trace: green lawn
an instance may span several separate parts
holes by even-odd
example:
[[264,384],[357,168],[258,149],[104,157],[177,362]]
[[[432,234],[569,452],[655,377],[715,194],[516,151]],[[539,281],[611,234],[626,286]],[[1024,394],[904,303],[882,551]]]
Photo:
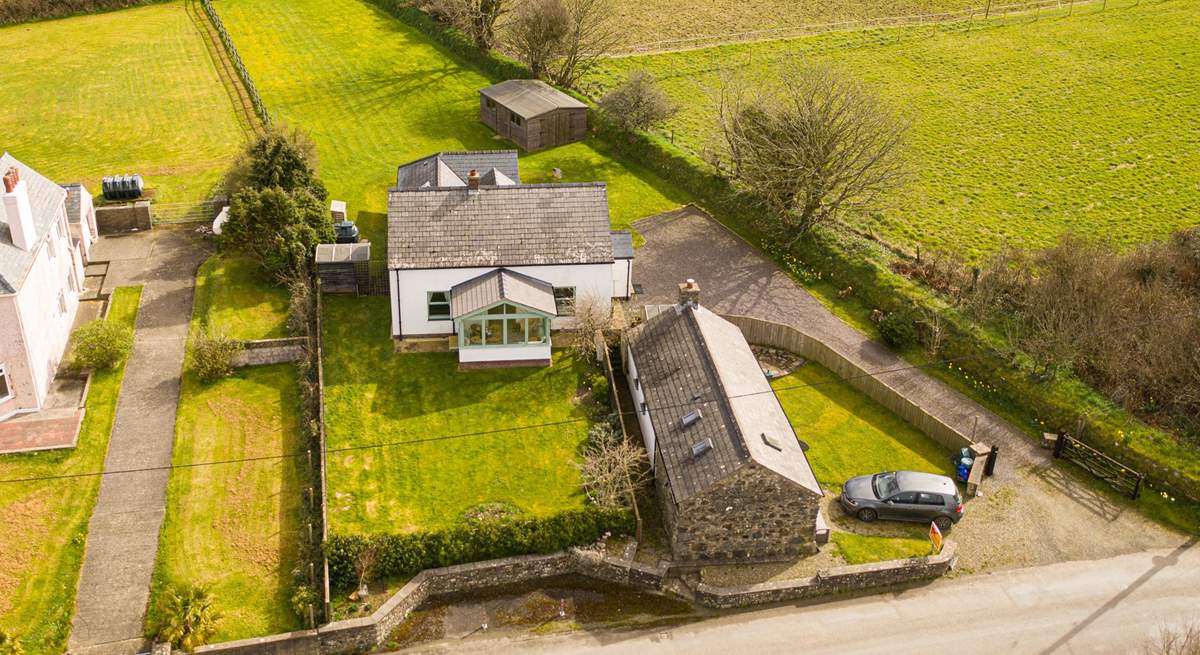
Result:
[[663,79],[667,89],[685,108],[671,123],[679,143],[698,152],[713,133],[713,108],[705,89],[719,88],[720,70],[745,67],[763,73],[790,53],[839,65],[874,87],[913,122],[907,154],[915,174],[912,182],[892,195],[879,215],[849,217],[850,223],[911,249],[917,244],[979,258],[1007,241],[1032,246],[1047,246],[1066,230],[1110,238],[1127,246],[1196,224],[1194,209],[1200,199],[1200,150],[1195,143],[1195,126],[1200,120],[1200,48],[1200,4],[1179,0],[1137,3],[1119,0],[1100,13],[1094,5],[1066,15],[1033,21],[1031,16],[1008,25],[965,32],[945,32],[888,43],[896,32],[849,34],[614,60],[596,81],[609,84],[630,69],[647,68]]
[[[361,0],[219,0],[215,3],[268,107],[276,119],[310,132],[318,146],[322,175],[333,197],[348,201],[351,215],[372,243],[385,244],[386,189],[395,183],[396,166],[441,150],[511,148],[478,120],[478,90],[492,82],[433,45],[424,35]],[[624,227],[634,220],[684,204],[691,198],[640,167],[617,163],[585,142],[521,157],[522,181],[547,181],[554,167],[561,168],[566,181],[603,181],[608,183],[613,224]],[[383,258],[383,247],[376,247],[374,257]]]
[[818,364],[810,362],[791,374],[772,381],[772,385],[798,437],[811,447],[807,454],[817,480],[824,488],[836,491],[851,477],[889,470],[914,470],[951,475],[950,453],[934,441]]
[[[452,526],[466,510],[484,503],[505,503],[528,515],[543,516],[585,505],[580,475],[575,465],[587,433],[587,408],[576,398],[586,379],[587,369],[566,352],[556,351],[552,367],[458,371],[455,353],[395,354],[388,334],[389,310],[387,298],[325,297],[322,321],[325,362],[325,404],[328,449],[365,448],[328,453],[327,480],[330,530],[339,533],[400,532]],[[533,430],[519,430],[407,445],[369,448],[373,444],[408,441],[565,421],[570,423]]]
[[[301,454],[303,442],[299,420],[300,400],[297,369],[292,363],[239,369],[234,376],[206,385],[189,370],[184,373],[177,416],[173,457],[174,465],[265,457],[258,461],[175,468],[168,486],[167,512],[161,534],[150,607],[169,583],[201,584],[211,588],[222,616],[214,642],[268,635],[303,627],[290,605],[292,571],[298,564],[303,488],[310,485]],[[242,339],[281,336],[287,297],[279,289],[258,284],[249,262],[213,256],[200,269],[192,322],[193,338],[202,324],[219,326],[229,336]]]
[[[932,546],[928,538],[890,537],[857,534],[846,532],[834,532],[829,536],[837,548],[837,552],[847,564],[853,565],[924,556],[932,554]],[[923,533],[923,527],[918,527],[910,531],[917,533]]]
[[0,43],[4,43],[5,65],[0,68],[0,150],[6,150],[57,182],[83,181],[93,193],[99,193],[99,179],[106,174],[141,173],[160,201],[170,203],[204,199],[236,155],[244,139],[234,107],[216,71],[203,39],[180,1],[162,5],[0,28]]
[[279,338],[288,336],[286,323],[289,300],[287,289],[271,284],[256,263],[246,258],[213,255],[198,270],[196,281],[196,314],[210,334],[221,335],[240,340]]
[[[49,481],[0,485],[0,570],[0,626],[21,636],[27,654],[58,654],[65,650],[75,603],[76,587],[82,563],[89,519],[100,487],[100,476],[93,476]],[[87,401],[85,416],[76,448],[62,451],[0,456],[0,479],[87,473],[102,471],[124,371],[124,365],[116,369],[97,372],[93,377]],[[142,287],[123,287],[114,291],[108,320],[134,327]]]

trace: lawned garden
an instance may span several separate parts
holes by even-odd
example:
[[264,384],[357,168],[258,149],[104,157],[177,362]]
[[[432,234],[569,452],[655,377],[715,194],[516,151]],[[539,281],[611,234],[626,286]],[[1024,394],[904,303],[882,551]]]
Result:
[[869,84],[912,122],[906,151],[914,177],[877,213],[847,217],[854,226],[907,249],[952,250],[978,259],[1007,243],[1046,247],[1065,231],[1110,238],[1123,245],[1141,242],[1196,223],[1190,211],[1200,197],[1200,153],[1190,141],[1200,114],[1200,84],[1191,72],[1200,67],[1200,53],[1192,46],[1200,37],[1200,11],[1195,3],[1169,0],[1149,3],[1109,2],[1104,12],[1092,5],[1069,16],[1022,20],[1000,26],[953,32],[932,31],[928,37],[894,40],[903,33],[882,31],[869,38],[844,34],[610,60],[595,81],[609,86],[630,70],[644,68],[656,74],[684,110],[669,123],[678,143],[700,154],[715,132],[713,91],[720,87],[722,71],[743,70],[762,75],[790,56],[835,63]]
[[[58,654],[65,650],[75,604],[76,586],[82,564],[89,520],[101,485],[98,474],[33,482],[0,483],[0,521],[5,527],[0,533],[0,626],[19,636],[26,654]],[[68,450],[0,456],[0,480],[77,475],[102,471],[124,372],[124,364],[114,369],[98,371],[93,375],[77,447]],[[141,287],[124,287],[114,290],[108,320],[133,329],[141,296]]]
[[[483,518],[496,511],[537,518],[585,506],[577,462],[587,438],[590,412],[585,392],[591,370],[566,351],[555,350],[552,367],[458,371],[455,353],[394,353],[388,330],[390,313],[387,298],[325,297],[322,321],[325,364],[325,401],[327,432],[327,488],[330,531],[339,534],[397,533],[438,530],[456,525],[467,515]],[[553,424],[528,430],[521,426]]]
[[[509,148],[514,146],[498,138],[478,120],[478,90],[494,82],[435,46],[424,35],[363,0],[298,0],[284,4],[270,0],[219,0],[215,3],[268,108],[277,120],[310,132],[318,147],[323,178],[333,198],[347,200],[352,218],[376,246],[373,257],[384,258],[387,189],[395,184],[396,166],[438,151]],[[550,182],[553,168],[561,168],[563,181],[606,181],[613,225],[625,228],[634,220],[685,204],[691,197],[644,169],[615,161],[598,144],[590,141],[521,156],[521,178],[529,182]]]
[[6,150],[57,182],[81,181],[97,194],[101,176],[140,172],[160,203],[183,203],[206,199],[244,141],[243,128],[214,65],[204,38],[181,1],[141,8],[0,28],[0,43],[4,44],[6,64],[0,71],[0,150]]
[[[208,384],[200,380],[189,362],[182,381],[173,454],[174,470],[169,481],[166,519],[162,528],[149,619],[154,620],[153,608],[171,585],[196,585],[208,588],[221,615],[212,642],[281,633],[304,625],[291,605],[293,571],[299,564],[299,543],[306,535],[301,519],[305,488],[312,485],[303,454],[297,367],[283,364],[238,369],[232,376]],[[285,290],[268,285],[250,262],[215,255],[202,265],[198,277],[191,332],[193,345],[201,327],[236,340],[284,336],[287,302]]]

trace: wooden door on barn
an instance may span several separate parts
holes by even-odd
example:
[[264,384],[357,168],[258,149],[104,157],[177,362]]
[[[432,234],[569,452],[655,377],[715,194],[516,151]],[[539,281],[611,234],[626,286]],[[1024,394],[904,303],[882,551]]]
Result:
[[555,118],[555,123],[554,144],[557,145],[568,143],[570,140],[570,113],[561,111],[556,113]]

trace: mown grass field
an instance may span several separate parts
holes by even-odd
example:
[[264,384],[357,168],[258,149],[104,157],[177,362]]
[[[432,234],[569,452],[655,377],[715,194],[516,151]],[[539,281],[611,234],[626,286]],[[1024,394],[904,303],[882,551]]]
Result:
[[[207,385],[185,367],[176,425],[173,459],[175,466],[168,485],[167,513],[162,530],[151,598],[151,608],[169,583],[209,586],[222,617],[212,642],[263,636],[303,627],[290,605],[292,571],[298,564],[298,544],[303,535],[300,520],[306,476],[299,421],[300,400],[297,369],[292,363],[238,369],[233,376]],[[202,324],[224,326],[229,337],[245,339],[274,334],[281,328],[283,318],[273,287],[263,286],[249,263],[213,256],[200,269],[191,330],[194,339]],[[261,460],[190,467],[182,465],[265,457]],[[233,320],[242,309],[247,319]]]
[[1196,147],[1195,126],[1200,119],[1200,55],[1200,4],[1178,0],[1131,4],[1117,0],[1101,13],[1092,5],[1069,16],[1033,17],[970,31],[924,31],[925,37],[890,42],[897,31],[858,35],[833,34],[813,38],[612,60],[596,82],[609,85],[630,69],[645,68],[656,74],[684,109],[670,124],[677,142],[698,153],[711,143],[713,115],[712,91],[719,87],[722,69],[744,68],[760,76],[791,55],[834,63],[869,84],[913,122],[906,155],[914,175],[909,184],[893,193],[879,213],[847,217],[851,224],[911,250],[918,245],[978,259],[1008,243],[1045,247],[1067,229],[1130,246],[1198,223],[1194,209],[1200,197],[1200,148]]
[[[352,217],[375,245],[372,256],[382,259],[386,235],[386,200],[388,187],[394,185],[396,166],[438,151],[511,148],[478,120],[478,90],[493,82],[450,57],[420,33],[361,0],[296,0],[284,3],[267,0],[219,0],[215,3],[265,102],[277,120],[308,131],[318,145],[322,175],[333,198],[346,200]],[[586,141],[521,157],[521,178],[529,183],[550,181],[553,168],[561,168],[564,181],[605,181],[608,185],[612,221],[616,226],[684,204],[691,198],[644,169],[618,163]]]
[[[322,320],[325,363],[325,400],[327,435],[327,485],[330,531],[342,534],[428,530],[452,526],[468,510],[485,503],[504,503],[529,516],[544,516],[585,506],[581,476],[575,465],[588,433],[588,412],[579,395],[590,370],[564,351],[556,350],[552,367],[458,371],[456,353],[395,354],[388,333],[389,308],[387,298],[325,297]],[[415,441],[467,433],[475,436],[375,448],[371,445]],[[545,428],[484,433],[516,427],[560,422]]]
[[287,337],[287,317],[289,298],[286,288],[272,285],[256,264],[247,258],[222,255],[214,255],[202,264],[196,278],[195,305],[200,326],[212,335],[223,335],[232,339],[246,340]]
[[[55,654],[64,652],[70,631],[76,592],[90,517],[99,490],[100,476],[92,476],[39,482],[0,484],[0,573],[0,626],[18,635],[28,655]],[[69,450],[0,456],[0,480],[86,473],[102,471],[124,372],[123,363],[119,368],[98,372],[93,376],[77,446]],[[134,328],[142,287],[121,287],[114,291],[108,320]]]
[[839,378],[832,371],[810,361],[789,375],[772,380],[772,385],[798,437],[809,445],[808,457],[815,476],[822,487],[837,493],[848,478],[891,470],[912,470],[951,475],[950,453],[930,438]]
[[142,173],[148,187],[157,189],[157,200],[168,204],[206,199],[238,151],[245,137],[229,95],[219,78],[205,42],[180,1],[162,5],[0,28],[6,63],[0,70],[0,150],[6,150],[57,182],[81,181],[96,195],[102,175]]

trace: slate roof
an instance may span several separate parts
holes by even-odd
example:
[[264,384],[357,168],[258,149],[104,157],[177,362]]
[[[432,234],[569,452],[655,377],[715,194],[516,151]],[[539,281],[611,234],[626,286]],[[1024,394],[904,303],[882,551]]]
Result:
[[460,188],[389,191],[388,222],[388,266],[394,269],[423,269],[533,265],[610,263],[614,261],[606,189],[604,183],[579,183],[575,184],[544,184],[486,187],[477,191]]
[[82,218],[81,213],[81,196],[85,192],[83,186],[78,183],[60,185],[67,193],[65,204],[67,218],[70,223],[80,223]]
[[[648,409],[665,470],[676,504],[701,493],[750,463],[757,464],[820,496],[822,492],[786,415],[743,336],[737,327],[701,306],[670,306],[629,331],[628,342]],[[712,450],[694,457],[693,445],[711,440]],[[684,426],[681,418],[696,409],[702,417],[690,426]]]
[[[47,234],[66,198],[67,191],[18,160],[6,151],[0,158],[0,176],[11,167],[16,167],[20,172],[20,179],[25,182],[33,215],[35,231],[39,239]],[[20,287],[33,261],[34,252],[25,251],[13,245],[11,233],[7,224],[0,221],[0,293],[15,293]]]
[[553,316],[557,315],[552,284],[508,269],[500,268],[483,274],[452,287],[450,295],[452,318],[457,319],[503,301],[507,301]]
[[612,231],[611,236],[614,259],[634,259],[634,250],[632,233],[624,231]]
[[[519,185],[518,159],[516,150],[489,150],[483,151],[441,152],[398,166],[396,189],[409,189],[466,186],[468,173],[472,168],[481,174],[481,185],[502,185],[507,180]],[[493,170],[499,173],[497,178]]]
[[515,79],[505,81],[483,89],[479,92],[484,96],[492,99],[525,119],[530,119],[560,108],[586,108],[585,104],[539,80],[525,79]]

